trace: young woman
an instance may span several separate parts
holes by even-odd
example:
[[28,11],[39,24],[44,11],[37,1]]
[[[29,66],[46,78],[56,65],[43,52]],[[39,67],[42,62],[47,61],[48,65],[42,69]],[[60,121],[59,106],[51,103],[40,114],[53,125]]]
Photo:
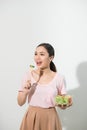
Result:
[[[37,68],[31,71],[27,72],[23,80],[21,89],[19,90],[17,98],[18,103],[21,107],[26,101],[28,96],[28,98],[29,106],[23,118],[20,128],[20,130],[62,130],[62,128],[60,120],[57,112],[55,108],[56,104],[55,103],[55,96],[59,94],[64,95],[66,95],[66,90],[64,82],[64,77],[57,72],[56,69],[54,62],[53,64],[53,59],[55,54],[54,49],[51,44],[45,43],[41,43],[43,44],[39,44],[36,48],[34,56],[34,60],[36,64]],[[67,108],[67,106],[60,105],[59,106],[62,110],[63,109]],[[69,105],[68,106],[71,106],[72,104],[72,100]]]

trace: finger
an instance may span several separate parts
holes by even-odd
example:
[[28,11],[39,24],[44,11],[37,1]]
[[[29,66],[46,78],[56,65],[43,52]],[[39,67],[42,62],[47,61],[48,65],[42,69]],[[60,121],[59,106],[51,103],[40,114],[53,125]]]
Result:
[[29,89],[31,85],[30,80],[27,80],[24,88],[27,89]]
[[27,82],[28,87],[29,86],[31,86],[31,83],[29,79]]
[[28,89],[28,87],[23,87],[26,89]]
[[26,86],[23,88],[28,89],[30,88],[30,86]]
[[28,81],[26,82],[30,84],[31,81],[30,80],[26,80]]
[[69,103],[68,105],[69,106],[67,107],[72,106],[73,103]]

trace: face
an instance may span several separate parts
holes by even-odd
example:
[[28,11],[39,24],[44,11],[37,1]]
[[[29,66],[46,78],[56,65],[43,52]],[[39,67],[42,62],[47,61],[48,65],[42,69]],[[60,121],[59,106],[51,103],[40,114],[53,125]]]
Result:
[[47,51],[43,46],[38,46],[40,47],[37,47],[35,51],[34,60],[38,68],[42,69],[47,68],[50,66],[50,63],[53,58],[53,56],[51,57],[49,57],[49,53]]

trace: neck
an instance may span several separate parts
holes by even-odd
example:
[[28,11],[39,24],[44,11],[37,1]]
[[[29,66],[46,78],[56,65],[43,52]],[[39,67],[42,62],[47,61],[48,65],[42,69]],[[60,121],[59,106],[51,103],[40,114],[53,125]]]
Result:
[[45,75],[49,73],[51,71],[50,68],[45,68],[43,69],[38,69],[39,73],[41,73],[41,75]]
[[45,76],[50,73],[51,69],[50,71],[50,68],[46,68],[44,69],[37,69],[37,73],[39,74],[39,77],[37,81],[38,82],[42,76]]

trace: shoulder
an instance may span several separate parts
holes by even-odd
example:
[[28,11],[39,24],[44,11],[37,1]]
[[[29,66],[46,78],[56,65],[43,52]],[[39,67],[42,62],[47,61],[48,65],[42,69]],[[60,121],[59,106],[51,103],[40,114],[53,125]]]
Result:
[[64,75],[59,73],[56,74],[56,79],[58,84],[66,84],[66,80]]
[[62,74],[57,72],[53,72],[53,70],[50,75],[50,76],[54,77],[58,80],[62,80],[66,77]]
[[65,79],[65,76],[60,73],[56,72],[56,75],[58,79]]
[[29,70],[28,70],[24,73],[23,77],[23,81],[24,80],[30,79],[31,75],[31,71]]

